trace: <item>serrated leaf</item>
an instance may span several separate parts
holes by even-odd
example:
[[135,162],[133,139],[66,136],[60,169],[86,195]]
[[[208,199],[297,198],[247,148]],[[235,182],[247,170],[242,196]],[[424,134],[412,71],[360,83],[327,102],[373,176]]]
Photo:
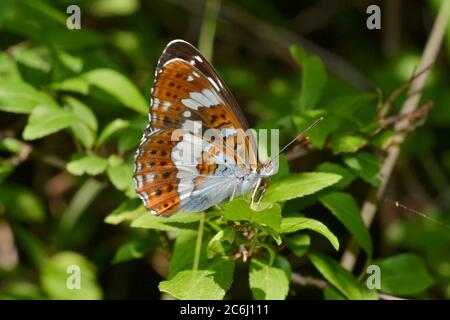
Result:
[[39,106],[34,108],[29,118],[26,126],[23,132],[23,138],[26,140],[34,140],[49,135],[58,131],[69,127],[80,122],[77,116],[70,112],[56,107],[45,107]]
[[341,266],[334,260],[324,255],[316,253],[311,253],[307,256],[313,264],[326,280],[339,290],[346,298],[353,300],[372,300],[377,299],[377,294],[376,290],[369,290],[365,285],[361,283],[348,271]]
[[336,251],[340,250],[339,249],[339,242],[335,235],[322,223],[319,221],[314,219],[303,217],[287,217],[282,219],[280,233],[284,234],[291,233],[301,230],[309,229],[319,233],[326,237],[330,242]]
[[314,169],[317,171],[322,172],[333,173],[341,176],[343,178],[331,187],[333,188],[339,189],[343,189],[345,188],[353,182],[356,178],[356,176],[348,169],[340,165],[334,163],[328,162],[324,162],[319,165],[319,166]]
[[31,86],[24,82],[11,81],[3,79],[0,79],[0,110],[8,112],[19,113],[31,113],[37,106],[46,107],[58,107],[54,99],[46,93],[38,91]]
[[329,173],[313,172],[308,173],[291,174],[288,178],[283,179],[272,184],[268,189],[262,201],[268,203],[279,201],[283,201],[292,199],[315,193],[338,182],[342,177],[338,175]]
[[357,204],[353,197],[350,194],[342,192],[331,192],[319,198],[319,201],[334,214],[343,225],[349,230],[352,235],[366,252],[370,257],[372,254],[372,243],[370,235],[363,221]]
[[223,298],[230,287],[232,282],[234,270],[234,261],[230,259],[222,258],[210,264],[203,265],[200,270],[194,271],[190,270],[180,271],[171,279],[166,281],[162,281],[159,285],[160,291],[166,292],[178,299],[185,300],[219,300]]
[[68,163],[66,167],[67,171],[75,175],[84,175],[82,174],[97,175],[103,173],[106,169],[108,164],[107,160],[96,155],[87,154],[83,154],[75,157]]
[[[52,299],[66,299],[70,300],[83,299],[89,300],[102,298],[102,292],[101,287],[97,283],[95,266],[84,257],[77,253],[73,252],[65,251],[56,254],[50,258],[46,259],[43,264],[40,275],[40,279],[44,292]],[[78,267],[80,279],[80,289],[70,289],[67,285],[71,275],[75,276],[75,271],[70,271],[69,266],[73,266]]]
[[284,300],[288,294],[289,286],[289,280],[285,271],[279,268],[269,266],[263,261],[256,258],[252,258],[250,263],[249,280],[250,287],[254,298],[258,300]]
[[298,111],[304,111],[313,109],[319,100],[327,81],[327,73],[324,65],[318,57],[309,55],[298,45],[294,45],[289,49],[292,55],[300,67],[302,72],[302,82],[301,95],[300,95]]
[[357,151],[366,145],[368,141],[364,136],[356,134],[341,134],[333,137],[332,142],[332,148],[333,154],[346,153],[353,153]]
[[420,293],[424,291],[433,285],[434,281],[427,270],[424,260],[419,256],[410,253],[406,253],[382,259],[376,260],[371,264],[380,266],[381,291],[395,295],[412,295]]
[[349,155],[344,156],[343,159],[344,163],[357,175],[373,186],[378,186],[380,183],[378,176],[380,165],[380,159],[376,156],[370,153],[366,152],[360,152],[360,153]]

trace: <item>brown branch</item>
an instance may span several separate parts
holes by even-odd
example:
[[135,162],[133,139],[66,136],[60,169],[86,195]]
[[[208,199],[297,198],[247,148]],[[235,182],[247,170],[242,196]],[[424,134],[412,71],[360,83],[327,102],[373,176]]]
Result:
[[[407,130],[410,124],[410,120],[406,117],[395,124],[394,128],[397,133],[395,138],[395,142],[388,147],[387,155],[381,167],[379,174],[381,178],[381,183],[379,187],[371,189],[367,198],[362,207],[361,213],[364,223],[368,228],[371,224],[379,204],[396,163],[400,153],[400,147],[407,134]],[[445,32],[448,19],[450,2],[443,1],[429,38],[426,44],[419,66],[416,70],[425,70],[426,67],[434,64],[440,48]],[[400,115],[412,114],[418,107],[422,92],[429,74],[430,70],[428,69],[412,81],[408,93],[408,97],[401,108]],[[345,250],[341,259],[341,265],[348,270],[353,270],[360,249],[356,241],[352,239]]]

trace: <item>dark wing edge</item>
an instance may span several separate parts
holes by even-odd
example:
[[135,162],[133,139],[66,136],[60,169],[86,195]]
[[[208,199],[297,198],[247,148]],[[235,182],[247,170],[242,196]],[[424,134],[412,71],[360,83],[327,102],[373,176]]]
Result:
[[175,58],[180,58],[191,64],[204,74],[211,84],[223,98],[224,101],[229,104],[229,106],[238,119],[242,129],[247,130],[249,125],[243,112],[230,90],[215,69],[202,54],[202,53],[187,41],[181,39],[177,39],[168,43],[158,63],[154,78],[156,79],[160,71],[167,62]]

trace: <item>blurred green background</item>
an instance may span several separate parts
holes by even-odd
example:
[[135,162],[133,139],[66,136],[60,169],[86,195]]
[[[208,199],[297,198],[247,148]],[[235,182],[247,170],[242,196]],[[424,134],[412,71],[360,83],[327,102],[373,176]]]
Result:
[[[31,88],[49,93],[87,120],[74,138],[70,131],[57,131],[71,126],[70,117],[64,114],[54,120],[59,126],[51,136],[47,131],[21,133],[27,122],[26,110],[12,111],[5,107],[0,112],[0,298],[26,299],[41,298],[74,298],[58,289],[58,281],[67,274],[60,269],[66,261],[77,261],[88,274],[87,289],[80,298],[126,298],[159,299],[158,283],[166,276],[168,263],[167,245],[159,241],[157,233],[106,224],[103,219],[135,191],[123,180],[148,118],[142,112],[148,104],[155,66],[164,47],[171,39],[182,38],[197,46],[202,25],[209,23],[204,16],[204,1],[160,0],[115,0],[75,1],[81,9],[81,30],[66,29],[66,9],[73,1],[49,1],[2,0],[0,4],[0,97],[14,81],[25,81],[30,87],[17,89],[32,96],[21,97],[25,110],[30,100],[43,98]],[[384,97],[408,80],[415,69],[432,26],[439,1],[365,1],[361,0],[333,1],[295,1],[244,0],[240,1],[221,1],[215,36],[212,61],[238,100],[253,127],[281,127],[284,140],[296,131],[288,117],[298,106],[298,97],[301,86],[301,73],[288,48],[293,44],[300,44],[307,52],[319,56],[328,71],[326,86],[318,104],[327,105],[336,97],[363,91],[382,92]],[[383,201],[371,230],[376,257],[384,257],[407,250],[421,255],[436,283],[426,292],[416,297],[450,299],[450,207],[450,92],[449,88],[450,28],[424,93],[423,101],[435,101],[426,123],[410,134],[384,196],[441,221],[445,226],[396,207],[390,201]],[[288,163],[292,171],[311,170],[324,161],[335,161],[336,155],[326,148],[295,159]],[[106,170],[106,160],[90,159],[88,170],[74,166],[66,169],[67,162],[86,149],[105,156],[116,153],[120,159],[108,159],[111,170],[106,175],[95,175]],[[371,3],[382,7],[382,30],[368,30],[366,9]],[[317,214],[342,240],[349,237],[338,223],[317,208]],[[290,298],[310,299],[323,297],[318,289],[309,287],[291,292]],[[370,187],[358,180],[347,189],[361,204]],[[230,291],[230,298],[250,298],[250,292],[237,286]],[[114,92],[108,84],[120,86],[127,93]],[[88,75],[91,87],[79,79],[80,74]],[[73,100],[53,92],[72,92]],[[77,105],[79,100],[89,107],[92,113]],[[403,94],[394,105],[398,110],[404,98]],[[292,264],[294,269],[304,264],[300,260]],[[37,121],[51,116],[44,114]]]

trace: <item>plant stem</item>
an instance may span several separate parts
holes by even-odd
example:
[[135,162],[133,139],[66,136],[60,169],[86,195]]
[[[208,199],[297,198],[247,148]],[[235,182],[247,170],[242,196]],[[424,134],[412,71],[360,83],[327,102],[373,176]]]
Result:
[[[417,69],[417,73],[423,73],[419,76],[415,77],[411,84],[408,92],[408,96],[401,109],[400,114],[403,115],[414,112],[417,108],[420,101],[422,90],[424,87],[430,71],[429,66],[434,64],[444,36],[448,20],[450,1],[443,1],[422,55],[420,63]],[[395,130],[397,133],[395,143],[391,144],[387,151],[387,155],[380,169],[379,175],[383,178],[379,187],[371,189],[367,198],[363,205],[361,210],[362,218],[368,228],[372,222],[388,182],[399,156],[401,144],[405,140],[410,124],[409,119],[405,118],[398,122],[395,126]],[[349,271],[353,270],[360,249],[356,241],[352,239],[345,250],[341,259],[341,265]],[[427,68],[428,70],[421,72]]]
[[197,235],[194,259],[192,271],[197,271],[199,266],[200,257],[202,244],[203,233],[205,220],[205,213],[200,213],[201,215],[199,222],[198,234]]
[[220,9],[221,0],[206,0],[205,7],[204,15],[200,32],[199,41],[198,45],[199,49],[210,62],[212,61],[212,57],[214,40],[217,23],[218,14]]

